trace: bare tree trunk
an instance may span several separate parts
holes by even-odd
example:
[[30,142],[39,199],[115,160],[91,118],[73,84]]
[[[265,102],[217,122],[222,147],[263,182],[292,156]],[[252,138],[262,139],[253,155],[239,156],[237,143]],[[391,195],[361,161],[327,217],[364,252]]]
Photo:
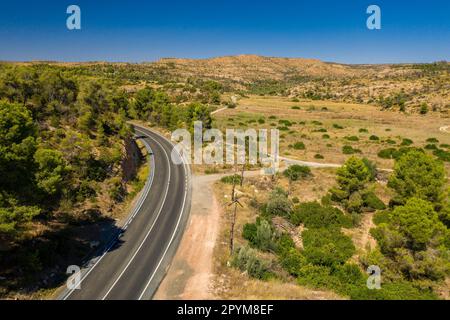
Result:
[[236,221],[237,209],[237,202],[235,202],[234,205],[234,212],[232,218],[231,226],[230,231],[230,255],[234,254],[233,253],[234,247],[234,230]]
[[241,176],[240,185],[242,188],[243,184],[244,175],[245,167],[245,162],[242,167]]
[[[230,255],[234,254],[233,253],[234,245],[234,231],[236,219],[237,207],[237,202],[235,192],[236,183],[236,179],[234,177],[233,179],[233,183],[231,199],[231,204],[234,204],[234,210],[231,221],[230,234]],[[235,166],[235,175],[237,171],[237,166]]]

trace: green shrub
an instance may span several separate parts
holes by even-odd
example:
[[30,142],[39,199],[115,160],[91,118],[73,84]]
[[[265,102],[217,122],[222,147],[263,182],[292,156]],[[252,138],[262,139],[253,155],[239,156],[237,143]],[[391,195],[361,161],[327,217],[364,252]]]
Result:
[[360,128],[359,131],[359,133],[368,133],[368,130],[365,128]]
[[316,159],[324,159],[324,156],[320,154],[315,154],[314,157]]
[[303,231],[302,235],[304,248],[303,253],[309,262],[316,265],[331,266],[345,263],[355,252],[355,248],[351,239],[351,238],[343,234],[338,229],[323,228],[318,229],[310,229]]
[[338,124],[333,124],[333,128],[338,129],[344,129],[344,127]]
[[295,165],[290,165],[287,169],[283,171],[283,175],[289,179],[291,181],[296,181],[302,178],[305,178],[311,176],[311,169],[307,166],[300,165],[294,164]]
[[233,174],[235,175],[230,175],[222,177],[221,180],[222,183],[233,184],[233,183],[238,184],[240,184],[241,180],[241,176],[238,174]]
[[253,249],[247,246],[245,246],[238,249],[233,255],[231,264],[242,271],[246,271],[250,277],[265,280],[271,277],[270,266],[272,265],[269,261],[258,258],[256,250]]
[[350,154],[361,153],[361,150],[353,148],[353,147],[348,145],[344,145],[342,148],[343,155],[344,154]]
[[300,270],[306,263],[306,258],[300,253],[298,249],[291,247],[284,251],[280,254],[279,259],[281,266],[290,274],[294,276],[299,276],[300,274]]
[[277,241],[276,248],[276,252],[278,255],[282,255],[284,253],[288,251],[292,248],[295,248],[295,244],[291,236],[287,233],[282,233],[279,237]]
[[343,202],[346,210],[351,213],[359,213],[362,211],[364,204],[362,197],[360,193],[361,192],[355,192],[351,193],[348,199]]
[[379,139],[379,137],[375,135],[371,135],[369,138],[369,140],[376,141],[380,140]]
[[386,209],[386,205],[376,196],[374,192],[370,191],[363,194],[363,205],[370,210],[382,210]]
[[437,299],[436,293],[435,295],[430,288],[421,288],[413,283],[405,281],[398,281],[394,282],[383,282],[380,290],[369,290],[365,284],[357,286],[349,286],[346,291],[347,295],[352,299],[359,300],[433,300]]
[[437,138],[431,137],[432,138],[428,138],[426,141],[426,142],[431,143],[439,143],[439,140]]
[[394,159],[394,156],[397,150],[398,149],[392,148],[385,148],[387,149],[383,149],[378,152],[378,157],[385,159]]
[[292,106],[291,109],[295,110],[299,110],[302,109],[298,106]]
[[333,286],[330,280],[334,280],[330,276],[331,272],[330,268],[326,266],[308,264],[301,267],[298,271],[298,277],[297,282],[301,285],[311,286],[315,288],[329,288]]
[[271,192],[271,193],[269,197],[269,200],[266,207],[266,213],[270,215],[287,216],[291,212],[292,208],[292,204],[290,200],[288,199],[287,194],[283,189],[279,188],[278,188]]
[[420,106],[420,108],[419,113],[423,115],[428,113],[429,109],[427,104],[426,103],[422,103]]
[[365,277],[358,266],[354,264],[350,263],[346,263],[346,264],[338,266],[332,271],[333,276],[334,276],[339,280],[341,284],[348,284],[359,285],[367,283]]
[[306,148],[304,143],[300,141],[296,142],[295,142],[293,146],[294,149],[297,150],[305,150]]
[[251,244],[255,244],[256,241],[257,227],[256,223],[247,223],[243,226],[243,230],[242,235],[244,239],[248,240]]
[[329,134],[325,134],[321,136],[323,137],[321,138],[326,139],[330,139],[330,135]]
[[289,120],[281,119],[277,122],[279,122],[279,124],[281,124],[287,127],[293,126],[292,125],[292,124]]
[[401,143],[400,145],[403,146],[408,146],[414,143],[413,142],[411,139],[405,138],[404,138]]
[[352,141],[359,141],[359,138],[356,136],[347,136],[343,138],[347,139],[345,140]]
[[434,150],[438,149],[436,145],[437,144],[429,144],[425,145],[424,149],[429,150]]
[[433,154],[438,157],[441,161],[450,162],[450,152],[446,151],[442,149],[437,149],[433,151]]
[[256,228],[256,232],[254,240],[254,244],[258,249],[266,251],[273,251],[276,249],[275,238],[275,233],[271,225],[267,220],[262,219],[257,221]]
[[295,225],[299,225],[302,223],[308,228],[316,228],[345,227],[352,227],[352,222],[350,217],[346,215],[339,209],[331,206],[323,206],[317,202],[307,202],[299,205],[295,206],[291,215],[290,216],[290,221]]
[[372,161],[364,157],[362,160],[367,169],[368,169],[369,173],[369,180],[371,181],[375,181],[376,176],[377,172],[376,164]]
[[385,143],[392,144],[393,145],[397,143],[397,142],[391,139],[388,139],[384,141]]
[[391,212],[388,210],[382,210],[384,211],[379,211],[374,214],[373,218],[373,222],[377,225],[378,225],[382,223],[388,223],[390,220]]
[[115,177],[110,179],[108,186],[108,191],[109,195],[114,201],[119,202],[123,200],[126,192],[122,184],[122,179],[119,177]]

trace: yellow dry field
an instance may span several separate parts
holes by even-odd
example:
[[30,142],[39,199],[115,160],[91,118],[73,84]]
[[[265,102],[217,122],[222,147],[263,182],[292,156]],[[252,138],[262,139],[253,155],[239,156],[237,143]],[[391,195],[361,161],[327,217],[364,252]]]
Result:
[[[343,146],[347,145],[360,150],[358,155],[366,157],[376,162],[380,168],[392,168],[393,160],[380,158],[376,155],[381,149],[401,147],[403,139],[410,139],[414,143],[409,146],[425,147],[428,138],[436,138],[440,142],[436,145],[450,144],[450,133],[438,130],[439,128],[450,124],[450,119],[444,118],[438,114],[421,115],[382,110],[378,107],[369,105],[306,100],[295,102],[285,97],[271,97],[252,96],[238,100],[237,108],[224,110],[214,114],[214,126],[221,129],[230,128],[249,128],[260,129],[281,128],[280,133],[280,155],[307,161],[342,164],[349,156],[342,151]],[[303,142],[305,146],[304,150],[294,149],[294,143]],[[292,126],[285,126],[281,121],[287,120],[291,122]],[[369,140],[372,135],[377,136],[380,140]],[[357,137],[357,141],[348,140],[348,137]]]

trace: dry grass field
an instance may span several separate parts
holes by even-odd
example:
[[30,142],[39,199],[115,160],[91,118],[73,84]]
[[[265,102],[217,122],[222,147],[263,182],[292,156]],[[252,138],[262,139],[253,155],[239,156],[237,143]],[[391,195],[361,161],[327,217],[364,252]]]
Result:
[[[371,105],[343,103],[324,101],[312,101],[302,100],[298,102],[293,102],[287,97],[271,97],[252,96],[239,100],[237,108],[225,110],[215,114],[215,121],[214,126],[222,129],[229,128],[280,128],[280,154],[300,160],[342,164],[349,155],[343,153],[342,147],[346,145],[359,150],[361,155],[375,161],[380,168],[391,168],[394,160],[378,158],[377,153],[382,149],[402,146],[403,139],[409,139],[414,142],[408,146],[422,147],[428,144],[427,139],[432,138],[438,139],[440,144],[450,144],[450,134],[440,131],[439,128],[449,124],[449,120],[435,113],[426,115],[409,114],[393,111],[387,111]],[[302,142],[306,148],[295,146],[297,142]],[[370,136],[376,136],[379,140],[371,140]],[[286,125],[285,121],[289,121],[292,125]]]

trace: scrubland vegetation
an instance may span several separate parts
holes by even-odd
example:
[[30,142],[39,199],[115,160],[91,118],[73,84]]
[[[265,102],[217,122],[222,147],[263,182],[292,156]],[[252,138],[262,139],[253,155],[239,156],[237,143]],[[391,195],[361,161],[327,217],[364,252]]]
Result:
[[[450,213],[448,175],[450,168],[450,140],[448,132],[439,131],[439,127],[449,125],[449,63],[361,66],[330,64],[315,60],[237,56],[202,60],[164,59],[155,63],[134,64],[86,63],[0,63],[0,297],[41,297],[63,282],[67,264],[79,264],[96,250],[94,243],[106,241],[118,228],[116,222],[126,214],[133,198],[143,186],[148,170],[141,154],[146,151],[134,138],[128,120],[140,120],[159,129],[192,128],[193,121],[202,120],[204,128],[280,129],[280,155],[300,160],[343,165],[338,169],[315,169],[294,165],[274,177],[250,178],[237,187],[243,206],[238,208],[236,251],[227,256],[224,245],[219,243],[219,272],[237,281],[251,280],[257,293],[260,286],[267,292],[295,291],[307,287],[327,298],[378,299],[426,299],[449,298],[449,231]],[[369,265],[378,265],[382,273],[382,290],[369,290],[366,286]],[[226,175],[217,186],[220,198],[229,193],[233,184],[241,184],[240,175]],[[193,167],[195,173],[232,173],[232,166]],[[224,106],[229,107],[211,117],[210,112]],[[222,200],[224,211],[230,210],[228,201]],[[222,232],[228,232],[226,218]]]
[[[271,191],[265,197],[253,192],[253,197],[247,186],[242,188],[242,198],[247,198],[246,220],[255,221],[243,223],[240,245],[231,256],[231,265],[246,273],[251,277],[265,281],[283,282],[290,283],[295,280],[301,286],[332,290],[340,295],[354,299],[435,299],[446,297],[441,295],[442,286],[448,290],[445,283],[450,271],[449,251],[450,247],[449,214],[450,207],[446,174],[442,162],[420,151],[410,150],[399,158],[385,188],[391,190],[392,198],[385,202],[377,195],[380,182],[376,180],[377,170],[373,163],[366,159],[352,156],[336,172],[336,182],[315,201],[299,201],[303,187],[290,193],[291,185],[310,179],[319,169],[311,172],[309,168],[298,166],[290,167],[265,185]],[[376,240],[376,246],[357,248],[351,236],[351,230],[361,228],[361,219],[374,212],[374,226],[366,232]],[[382,278],[381,289],[368,289],[366,282],[369,275],[366,271],[371,264],[381,268]],[[263,190],[261,179],[249,178],[248,185]],[[288,191],[284,187],[284,179],[288,179]]]

